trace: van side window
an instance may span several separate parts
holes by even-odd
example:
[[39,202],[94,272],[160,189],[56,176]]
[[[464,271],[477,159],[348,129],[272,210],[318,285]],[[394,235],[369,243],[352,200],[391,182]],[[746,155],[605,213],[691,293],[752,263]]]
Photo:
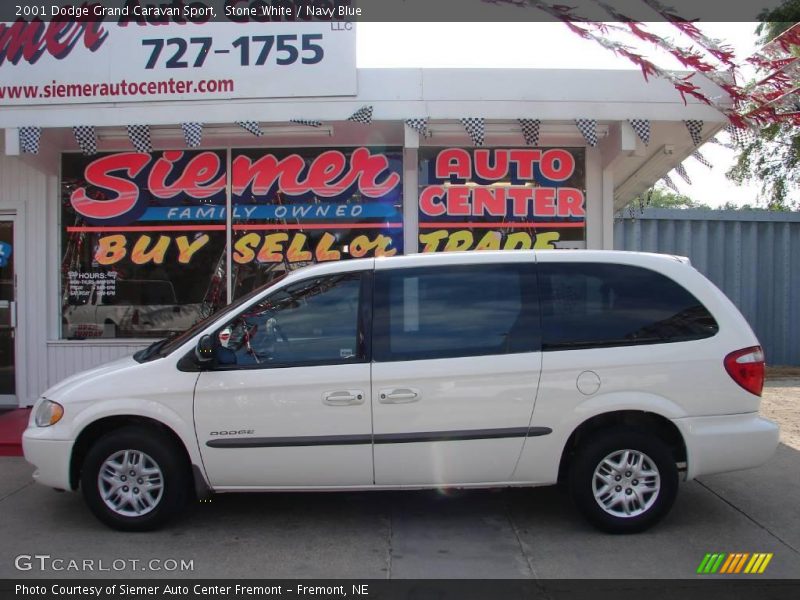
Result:
[[539,272],[542,312],[542,350],[556,350],[676,342],[694,340],[710,337],[717,333],[718,325],[713,317],[697,298],[673,280],[652,270],[628,265],[593,263],[539,263]]
[[376,271],[373,331],[373,354],[376,362],[398,361],[516,353],[538,351],[540,346],[538,304],[534,264],[485,264],[468,266],[444,266]]
[[359,342],[359,310],[361,283],[361,273],[346,273],[332,276],[318,277],[288,285],[241,312],[218,331],[217,362],[220,368],[292,366],[336,364],[364,361],[363,350]]

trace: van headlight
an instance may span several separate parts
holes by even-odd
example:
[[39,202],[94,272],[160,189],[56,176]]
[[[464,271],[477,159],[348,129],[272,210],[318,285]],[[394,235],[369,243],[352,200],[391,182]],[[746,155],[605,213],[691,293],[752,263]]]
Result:
[[63,417],[64,411],[63,407],[59,403],[44,399],[39,404],[35,411],[34,421],[37,427],[47,427],[55,424]]

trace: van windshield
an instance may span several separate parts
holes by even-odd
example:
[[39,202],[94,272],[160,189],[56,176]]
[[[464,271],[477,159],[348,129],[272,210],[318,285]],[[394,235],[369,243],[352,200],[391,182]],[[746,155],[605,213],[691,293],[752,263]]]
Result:
[[224,317],[240,308],[262,292],[276,284],[286,277],[288,272],[275,278],[268,283],[251,291],[220,310],[200,320],[183,332],[176,335],[158,340],[146,348],[134,354],[133,358],[141,363],[167,356],[213,322]]

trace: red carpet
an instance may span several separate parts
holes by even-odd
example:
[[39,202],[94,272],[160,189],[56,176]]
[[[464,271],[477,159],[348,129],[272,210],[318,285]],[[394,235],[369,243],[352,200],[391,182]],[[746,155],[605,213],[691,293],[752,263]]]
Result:
[[0,456],[22,456],[21,436],[27,425],[30,413],[30,408],[23,408],[21,409],[14,409],[0,413]]

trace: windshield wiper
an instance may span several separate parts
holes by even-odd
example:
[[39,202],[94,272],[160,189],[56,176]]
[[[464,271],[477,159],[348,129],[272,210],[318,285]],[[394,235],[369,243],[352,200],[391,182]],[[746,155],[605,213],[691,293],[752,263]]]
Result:
[[144,362],[153,356],[162,348],[164,344],[174,336],[172,333],[171,336],[157,340],[142,350],[134,354],[134,359],[140,362]]
[[160,342],[153,350],[153,354],[159,355],[157,357],[162,357],[167,356],[161,352],[166,345],[180,335],[178,331],[171,331],[167,337],[160,341]]

